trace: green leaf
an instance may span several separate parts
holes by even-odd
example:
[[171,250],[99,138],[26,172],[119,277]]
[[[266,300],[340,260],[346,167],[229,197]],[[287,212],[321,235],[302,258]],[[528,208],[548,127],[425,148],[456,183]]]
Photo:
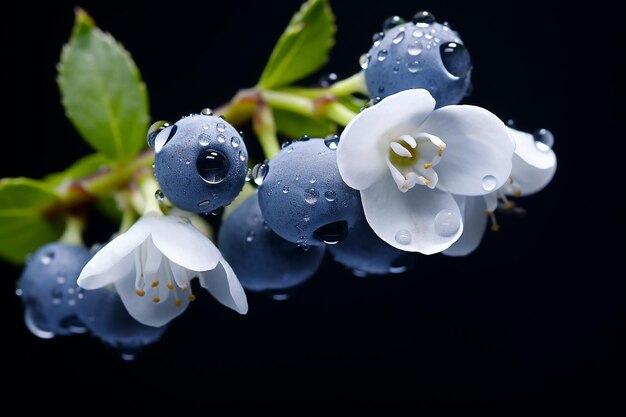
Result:
[[50,184],[26,178],[8,178],[0,180],[0,257],[17,264],[23,263],[27,254],[32,252],[44,244],[58,239],[62,234],[64,227],[64,219],[60,216],[53,216],[48,209],[59,200]]
[[97,172],[102,169],[107,167],[110,163],[107,157],[99,153],[95,153],[86,156],[78,160],[65,170],[60,172],[47,175],[43,180],[50,184],[56,186],[68,180],[73,181]]
[[279,109],[273,108],[273,112],[277,130],[283,135],[292,139],[299,138],[305,135],[312,137],[319,137],[323,138],[329,134],[336,132],[337,128],[335,124],[326,120],[313,119],[302,115]]
[[62,97],[62,102],[67,115],[82,137],[95,149],[116,161],[129,161],[144,146],[149,118],[147,92],[138,70],[128,52],[108,34],[101,31],[85,11],[77,9],[75,23],[69,43],[63,47],[59,69],[58,82]]
[[286,85],[299,80],[315,72],[327,62],[329,52],[334,43],[334,34],[336,29],[334,23],[334,16],[327,0],[308,0],[292,18],[284,32],[279,39],[260,78],[259,87],[269,89]]

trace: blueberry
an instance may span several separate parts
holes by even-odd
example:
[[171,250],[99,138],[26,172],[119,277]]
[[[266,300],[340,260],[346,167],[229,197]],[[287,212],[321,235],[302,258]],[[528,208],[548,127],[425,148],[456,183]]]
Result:
[[208,213],[230,203],[240,192],[245,182],[248,156],[245,144],[237,130],[223,119],[207,114],[187,116],[174,124],[159,121],[152,125],[148,134],[148,143],[155,152],[154,170],[163,194],[177,207],[191,212]]
[[294,244],[283,239],[271,230],[263,218],[256,193],[249,197],[234,210],[221,226],[218,237],[218,245],[223,255],[235,272],[239,280],[244,288],[255,291],[271,291],[282,290],[294,287],[309,279],[315,272],[322,261],[326,249],[322,246],[315,246],[306,251]]
[[339,173],[336,160],[336,140],[312,139],[294,142],[284,147],[268,164],[268,171],[258,189],[259,203],[263,216],[273,231],[284,239],[304,246],[336,243],[344,238],[349,227],[363,215],[359,192],[347,186],[343,181]]
[[434,16],[428,12],[418,12],[412,21],[389,28],[381,38],[380,34],[367,55],[361,62],[365,70],[365,77],[370,96],[383,98],[407,89],[418,88],[427,89],[435,99],[437,107],[459,103],[467,93],[471,83],[471,63],[469,54],[458,34],[445,24],[434,22]]
[[118,294],[112,289],[106,287],[95,290],[81,290],[82,296],[76,306],[78,316],[85,324],[90,332],[106,344],[115,348],[122,354],[122,358],[128,360],[133,359],[142,348],[159,340],[168,326],[156,327],[143,325],[131,317],[124,306]]
[[84,324],[78,319],[76,305],[80,295],[76,281],[82,269],[90,258],[89,250],[82,246],[59,243],[50,243],[38,249],[28,260],[18,282],[18,288],[17,292],[21,297],[24,307],[25,322],[30,331],[36,336],[44,338],[50,338],[56,335],[66,335],[85,332]]
[[364,217],[351,227],[348,236],[344,241],[332,246],[328,248],[334,259],[339,263],[352,270],[357,275],[366,274],[383,275],[391,273],[401,273],[412,267],[415,261],[415,254],[402,251],[391,246],[378,237],[370,227]]

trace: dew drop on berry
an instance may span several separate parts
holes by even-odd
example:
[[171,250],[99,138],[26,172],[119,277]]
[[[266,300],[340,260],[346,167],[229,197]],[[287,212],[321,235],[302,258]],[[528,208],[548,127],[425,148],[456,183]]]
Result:
[[362,54],[359,59],[359,65],[360,65],[362,69],[367,69],[369,64],[370,56],[368,53],[364,53],[366,54]]
[[412,56],[416,56],[420,54],[423,50],[422,44],[419,42],[414,42],[416,43],[412,43],[407,46],[407,50],[408,54]]
[[158,134],[164,129],[171,126],[171,122],[167,121],[157,121],[152,124],[149,128],[147,135],[147,140],[148,144],[151,149],[155,149],[155,141]]
[[455,42],[448,42],[440,45],[440,55],[445,68],[452,75],[458,77],[465,77],[470,69],[471,67],[471,63],[469,53],[463,44]]
[[383,49],[379,51],[377,55],[377,60],[381,62],[385,60],[388,54],[387,50],[385,49]]
[[386,18],[384,22],[383,23],[383,31],[386,31],[401,24],[405,23],[405,20],[399,16],[391,16],[387,18]]
[[431,13],[427,11],[420,11],[414,15],[412,21],[416,26],[421,27],[426,27],[431,24],[435,22],[436,20],[435,16]]
[[264,163],[259,163],[254,166],[252,170],[252,177],[255,183],[255,184],[260,185],[262,184],[269,171],[269,165],[268,165]]
[[332,150],[336,150],[338,146],[339,140],[339,136],[335,134],[330,134],[332,135],[328,135],[325,139],[325,144],[328,148]]
[[55,253],[52,251],[45,253],[43,257],[40,260],[41,263],[45,265],[49,265],[54,259]]
[[325,199],[329,202],[333,202],[336,200],[337,196],[336,192],[333,190],[327,190],[324,194]]
[[221,182],[226,178],[229,168],[229,161],[221,152],[212,149],[202,150],[197,159],[196,164],[197,171],[201,178],[209,184],[216,184]]
[[394,36],[392,40],[393,45],[394,44],[398,44],[402,42],[405,36],[405,32],[404,28],[401,28]]
[[224,135],[220,134],[216,137],[218,143],[225,143],[226,141],[226,137]]
[[419,62],[417,61],[412,61],[407,64],[407,68],[409,72],[413,73],[417,73],[419,70]]
[[203,108],[201,112],[202,115],[209,116],[213,115],[213,113],[211,109],[209,108]]
[[220,122],[220,123],[217,124],[216,128],[219,132],[223,132],[227,129],[226,128],[225,124]]
[[231,139],[231,146],[234,148],[238,148],[240,145],[240,140],[237,136],[233,136]]
[[204,133],[203,133],[198,136],[198,143],[202,146],[207,146],[210,142],[210,137],[208,134]]
[[304,199],[308,204],[313,205],[317,203],[319,197],[319,193],[316,189],[312,188],[309,188],[304,191]]
[[330,223],[320,227],[313,234],[315,238],[327,244],[336,244],[342,241],[347,237],[348,231],[347,221],[338,221],[336,222]]

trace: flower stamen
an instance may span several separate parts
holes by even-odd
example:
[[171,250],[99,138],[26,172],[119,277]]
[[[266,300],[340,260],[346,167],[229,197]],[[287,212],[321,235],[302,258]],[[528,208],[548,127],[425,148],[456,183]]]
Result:
[[491,223],[490,229],[492,232],[496,232],[500,230],[500,226],[497,221],[495,214],[493,211],[485,211],[486,215],[489,217],[492,224]]

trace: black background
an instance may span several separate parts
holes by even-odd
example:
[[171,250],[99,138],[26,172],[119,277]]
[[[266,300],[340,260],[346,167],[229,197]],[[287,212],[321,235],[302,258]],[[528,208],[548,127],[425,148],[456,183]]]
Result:
[[[502,231],[487,234],[478,251],[466,258],[420,257],[415,271],[398,276],[358,279],[328,259],[318,274],[286,302],[276,303],[261,295],[249,294],[250,314],[241,317],[205,297],[172,325],[160,343],[145,350],[135,362],[124,363],[114,351],[88,336],[40,340],[29,334],[22,322],[22,308],[13,288],[20,269],[2,263],[2,303],[9,351],[3,362],[3,379],[11,385],[8,395],[67,413],[80,412],[82,400],[95,410],[155,412],[167,410],[212,412],[212,404],[234,403],[233,410],[260,404],[280,406],[311,404],[411,403],[412,408],[495,407],[503,413],[578,410],[623,411],[624,361],[625,274],[623,264],[624,242],[624,149],[623,116],[616,106],[624,85],[618,77],[618,57],[624,53],[616,6],[596,2],[584,8],[535,0],[499,3],[391,0],[370,5],[359,2],[334,1],[338,29],[337,43],[326,71],[346,77],[358,70],[358,58],[385,17],[395,14],[409,17],[419,9],[427,9],[459,31],[472,55],[474,92],[465,102],[486,107],[504,120],[514,119],[520,129],[532,131],[543,126],[554,131],[559,165],[554,181],[542,193],[518,201],[528,212],[524,219],[501,216]],[[237,89],[254,85],[272,48],[299,2],[177,2],[161,5],[151,2],[114,2],[82,3],[103,29],[112,33],[132,54],[148,86],[153,119],[171,119],[225,102]],[[55,63],[72,27],[74,2],[53,2],[49,5],[12,6],[2,12],[3,88],[4,123],[0,175],[37,177],[61,169],[88,150],[64,115],[55,81]],[[90,236],[109,229],[104,225],[91,225]]]

